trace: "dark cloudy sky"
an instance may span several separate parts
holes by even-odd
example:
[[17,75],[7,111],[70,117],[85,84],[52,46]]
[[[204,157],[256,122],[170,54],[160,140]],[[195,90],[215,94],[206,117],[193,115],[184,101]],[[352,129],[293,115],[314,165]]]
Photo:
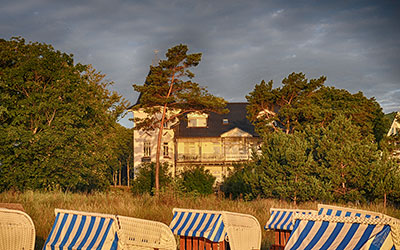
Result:
[[[304,72],[307,78],[316,78],[322,75],[328,76],[326,85],[349,90],[352,94],[361,91],[369,98],[374,96],[386,113],[400,110],[400,1],[293,1],[271,0],[260,1],[242,0],[214,0],[206,1],[164,0],[136,1],[132,0],[68,1],[46,0],[0,0],[0,38],[9,39],[13,36],[21,36],[30,41],[37,41],[50,44],[60,51],[74,54],[75,61],[93,65],[115,83],[112,88],[134,104],[138,95],[132,88],[133,83],[143,83],[154,58],[154,50],[158,50],[162,59],[167,49],[180,43],[187,44],[191,52],[203,52],[202,62],[194,71],[197,82],[208,87],[208,91],[229,101],[245,101],[245,97],[262,79],[273,80],[277,88],[283,78],[292,72]],[[126,118],[120,122],[126,126],[132,126]]]

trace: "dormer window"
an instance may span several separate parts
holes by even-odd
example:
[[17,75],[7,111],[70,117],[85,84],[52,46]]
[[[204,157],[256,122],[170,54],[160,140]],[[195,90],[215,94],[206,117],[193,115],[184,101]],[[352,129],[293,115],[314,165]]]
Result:
[[225,117],[222,121],[223,126],[224,125],[228,125],[229,124],[229,120],[226,118]]
[[207,127],[207,121],[208,115],[206,114],[190,113],[192,114],[188,114],[188,127]]

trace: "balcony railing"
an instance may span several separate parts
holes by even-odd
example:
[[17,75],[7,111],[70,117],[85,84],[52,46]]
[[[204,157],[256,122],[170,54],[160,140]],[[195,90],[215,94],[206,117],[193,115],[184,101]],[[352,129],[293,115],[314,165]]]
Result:
[[179,154],[177,158],[178,163],[179,162],[194,162],[192,161],[199,162],[204,162],[225,161],[233,161],[248,160],[250,156],[246,154],[228,154],[224,156],[225,155],[219,154],[205,154],[201,155],[189,154]]

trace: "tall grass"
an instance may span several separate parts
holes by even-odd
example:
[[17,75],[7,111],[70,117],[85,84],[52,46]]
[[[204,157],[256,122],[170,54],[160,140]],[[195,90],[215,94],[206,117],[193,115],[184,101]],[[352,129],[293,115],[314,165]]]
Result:
[[[317,202],[313,202],[303,203],[295,207],[290,203],[283,201],[268,199],[260,199],[248,202],[237,200],[235,201],[212,195],[206,197],[183,195],[178,196],[172,192],[162,193],[158,199],[149,195],[133,196],[131,193],[117,189],[108,192],[87,194],[77,193],[49,192],[30,191],[24,192],[8,192],[0,193],[0,203],[18,203],[22,204],[27,214],[29,214],[34,222],[37,236],[36,243],[36,249],[42,249],[44,243],[50,231],[55,218],[54,212],[54,208],[58,208],[120,215],[152,220],[160,221],[168,225],[172,219],[172,208],[176,207],[183,208],[213,210],[220,210],[250,214],[256,217],[263,228],[269,217],[269,210],[271,207],[282,208],[317,209]],[[381,204],[374,204],[358,206],[353,204],[346,204],[346,206],[384,213],[390,216],[400,218],[400,210],[390,207],[385,210]],[[273,240],[272,233],[262,230],[262,249],[267,249]]]

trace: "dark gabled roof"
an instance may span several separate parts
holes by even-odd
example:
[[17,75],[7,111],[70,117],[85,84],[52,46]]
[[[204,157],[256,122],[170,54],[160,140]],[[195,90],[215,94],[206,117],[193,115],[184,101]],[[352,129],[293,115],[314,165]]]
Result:
[[[222,134],[235,128],[238,128],[254,136],[259,136],[254,132],[254,127],[246,117],[247,113],[246,109],[247,103],[228,103],[226,108],[231,112],[224,114],[210,113],[208,117],[207,127],[203,127],[195,128],[187,126],[187,119],[181,119],[179,123],[176,127],[176,137],[218,137],[222,135]],[[228,119],[228,124],[223,124],[223,119]]]

